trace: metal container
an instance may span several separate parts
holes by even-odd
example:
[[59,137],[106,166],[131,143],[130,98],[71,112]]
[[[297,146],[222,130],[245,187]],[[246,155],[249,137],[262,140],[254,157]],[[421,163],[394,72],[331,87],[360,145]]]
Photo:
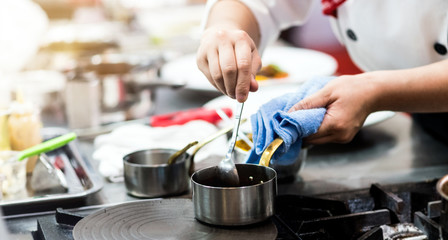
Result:
[[[277,173],[277,177],[279,181],[284,180],[290,180],[294,178],[299,173],[303,166],[307,158],[308,154],[308,146],[301,149],[299,154],[294,161],[288,161],[288,164],[284,164],[280,161],[270,161],[269,167],[273,168]],[[239,148],[237,145],[234,152],[235,158],[235,163],[244,163],[247,159],[250,150],[246,150]]]
[[282,162],[280,161],[271,161],[269,165],[271,168],[275,169],[278,175],[279,180],[296,178],[296,176],[300,171],[303,166],[308,154],[308,148],[302,148],[299,154],[296,159],[292,163],[286,164],[282,164]]
[[439,224],[441,229],[440,230],[443,237],[443,239],[448,239],[448,175],[446,175],[440,179],[437,183],[436,187],[437,191],[441,197],[442,199],[442,205],[440,219]]
[[268,166],[274,153],[283,142],[281,138],[276,138],[264,151],[260,159],[260,165],[248,164],[236,164],[240,183],[240,187],[228,187],[223,184],[219,177],[218,166],[211,167],[204,169],[198,171],[192,175],[191,180],[193,187],[193,199],[195,215],[196,219],[209,224],[229,226],[247,225],[257,223],[265,220],[274,214],[274,201],[277,191],[277,176],[276,171]]
[[196,220],[215,225],[232,226],[247,225],[257,223],[266,220],[274,214],[274,201],[277,191],[277,176],[275,170],[269,167],[251,164],[236,164],[240,181],[240,187],[229,187],[223,186],[217,178],[218,167],[214,166],[200,170],[194,173],[191,178],[193,193],[193,200]]
[[166,196],[181,194],[189,190],[189,177],[188,170],[190,166],[189,155],[186,153],[180,156],[175,163],[168,165],[167,161],[170,156],[178,150],[172,149],[148,149],[146,150],[137,151],[124,156],[124,178],[126,187],[129,194],[138,197],[146,198]]

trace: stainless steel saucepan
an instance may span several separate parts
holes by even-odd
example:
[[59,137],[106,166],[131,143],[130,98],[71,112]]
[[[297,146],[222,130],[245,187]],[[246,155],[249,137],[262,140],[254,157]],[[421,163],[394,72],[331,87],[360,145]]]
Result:
[[272,155],[283,142],[279,137],[273,141],[267,148],[262,155],[260,161],[260,165],[250,164],[236,164],[240,181],[240,187],[229,187],[224,185],[217,176],[218,171],[217,166],[206,168],[198,171],[193,174],[191,178],[193,193],[193,198],[195,217],[199,221],[214,225],[233,226],[247,225],[257,223],[266,220],[274,214],[274,199],[277,192],[277,176],[276,171],[268,166]]
[[124,177],[126,188],[129,194],[137,197],[148,198],[181,194],[189,190],[189,177],[188,170],[190,166],[189,154],[185,153],[179,157],[175,163],[168,165],[167,161],[170,156],[178,150],[175,149],[147,149],[145,150],[137,151],[124,156],[123,160],[124,166]]
[[177,157],[175,163],[168,164],[169,158],[179,149],[164,149],[160,148],[154,149],[147,149],[133,152],[123,157],[124,178],[126,187],[129,194],[137,197],[148,198],[177,195],[181,194],[189,190],[190,184],[190,176],[193,172],[194,164],[194,156],[200,149],[210,142],[232,130],[233,126],[222,129],[209,136],[197,144],[191,154],[184,153]]

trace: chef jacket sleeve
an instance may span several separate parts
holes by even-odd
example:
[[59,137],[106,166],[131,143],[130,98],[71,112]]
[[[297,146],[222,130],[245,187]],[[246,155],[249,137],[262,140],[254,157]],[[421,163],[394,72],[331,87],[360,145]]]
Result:
[[[301,25],[307,18],[310,12],[313,2],[312,0],[239,0],[243,3],[251,10],[258,22],[261,36],[259,47],[257,48],[261,54],[268,44],[271,43],[277,39],[281,31],[292,26]],[[205,15],[201,25],[204,30],[211,7],[219,0],[208,0],[206,6]]]

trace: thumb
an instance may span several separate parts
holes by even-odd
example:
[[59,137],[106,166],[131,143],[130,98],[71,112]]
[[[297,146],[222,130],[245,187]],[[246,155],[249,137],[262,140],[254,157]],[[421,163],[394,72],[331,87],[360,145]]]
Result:
[[322,107],[325,107],[329,104],[328,99],[322,96],[319,91],[314,94],[307,97],[303,99],[291,107],[287,112],[291,112],[301,110],[318,108]]

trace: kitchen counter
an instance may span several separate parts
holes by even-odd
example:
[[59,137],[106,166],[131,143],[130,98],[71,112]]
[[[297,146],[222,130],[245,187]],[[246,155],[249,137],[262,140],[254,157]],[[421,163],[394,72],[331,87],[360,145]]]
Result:
[[[382,122],[363,128],[356,136],[353,141],[347,144],[329,144],[314,146],[308,151],[308,158],[294,181],[279,183],[279,194],[291,194],[314,195],[367,188],[373,183],[387,184],[424,181],[442,177],[448,173],[448,146],[434,139],[428,135],[418,126],[413,123],[411,117],[404,113],[398,113],[394,116]],[[200,106],[214,96],[213,92],[199,98],[193,92],[185,91],[174,95],[175,91],[167,89],[159,89],[156,109],[158,113],[163,113]],[[88,204],[100,204],[127,201],[136,199],[126,194],[124,183],[110,183],[105,180],[104,189],[88,198]],[[85,142],[80,145],[85,152],[93,151],[91,144]],[[220,159],[210,159],[210,164],[216,163]]]
[[[448,146],[434,140],[413,123],[409,115],[398,112],[395,116],[382,122],[363,128],[351,143],[345,144],[330,144],[314,146],[309,150],[307,159],[302,169],[293,181],[278,183],[279,194],[317,195],[368,188],[371,183],[387,184],[424,181],[439,178],[448,173]],[[158,89],[156,113],[163,113],[200,106],[218,94],[213,93],[200,96],[187,90]],[[104,187],[98,192],[90,195],[80,204],[72,204],[73,208],[95,205],[109,205],[138,199],[126,194],[126,190],[123,182],[113,183],[104,180]],[[32,239],[29,232],[35,230],[37,215],[8,219],[7,226],[13,234],[14,239]],[[93,151],[92,142],[88,140],[79,140],[80,151],[92,162],[91,155]],[[219,159],[210,159],[210,164],[215,164]],[[180,197],[188,197],[188,194]]]

